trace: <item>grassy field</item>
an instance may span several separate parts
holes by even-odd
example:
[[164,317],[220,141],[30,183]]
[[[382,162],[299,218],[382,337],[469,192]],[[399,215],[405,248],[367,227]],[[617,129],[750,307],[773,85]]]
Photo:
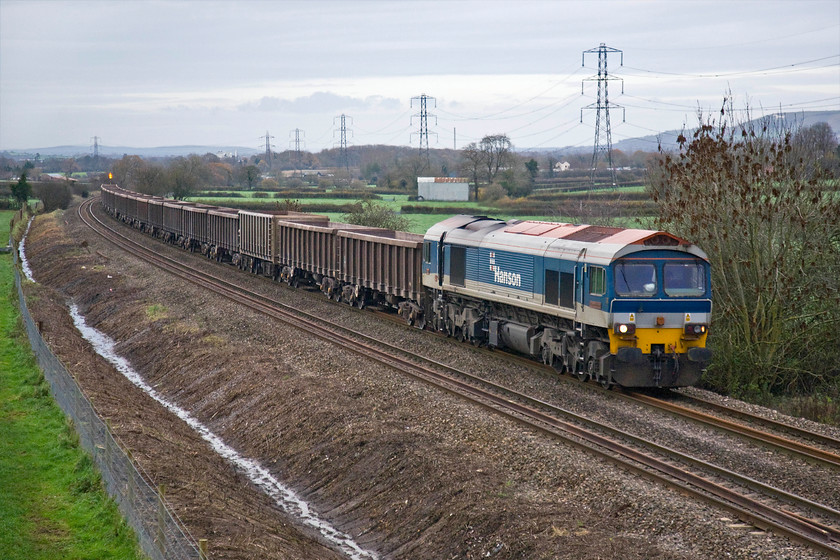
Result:
[[10,222],[14,214],[14,211],[0,211],[0,246],[5,246],[8,242],[9,238],[10,226]]
[[[559,221],[556,216],[537,215],[531,216],[522,216],[505,213],[475,202],[418,201],[410,201],[408,195],[382,195],[376,203],[387,207],[398,213],[404,205],[421,205],[432,210],[439,208],[453,209],[454,213],[403,214],[404,218],[408,219],[411,224],[408,231],[415,233],[424,233],[433,225],[447,218],[455,213],[461,213],[475,215],[487,215],[495,218],[504,219],[516,218],[526,220]],[[216,197],[200,196],[187,198],[191,201],[221,206],[237,207],[237,203],[258,202],[268,203],[277,202],[282,204],[284,199],[270,198],[252,198],[253,192],[243,191],[241,197]],[[295,198],[300,204],[316,203],[320,205],[333,205],[337,207],[354,203],[354,200],[345,198],[319,198],[315,199]],[[343,222],[343,212],[315,212],[327,216],[332,222]]]
[[[7,560],[98,559],[139,559],[145,557],[139,552],[133,531],[126,525],[116,506],[103,490],[99,475],[90,458],[78,445],[77,435],[53,400],[46,382],[32,355],[27,338],[20,325],[14,284],[12,255],[0,253],[0,410],[0,558]],[[8,239],[10,212],[0,212],[0,239]]]

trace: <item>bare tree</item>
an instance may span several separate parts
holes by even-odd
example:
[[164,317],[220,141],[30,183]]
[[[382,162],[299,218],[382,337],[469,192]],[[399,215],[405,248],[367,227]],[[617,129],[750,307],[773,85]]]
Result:
[[462,172],[470,177],[474,186],[474,200],[478,200],[479,196],[479,174],[484,167],[485,154],[474,141],[461,149],[461,168]]
[[62,161],[61,166],[62,172],[64,173],[65,177],[69,179],[74,171],[78,171],[79,168],[74,158],[67,158]]
[[112,169],[114,183],[124,188],[131,190],[135,190],[139,171],[143,168],[144,164],[143,160],[139,156],[133,155],[124,155],[123,158],[113,164]]
[[401,159],[399,163],[399,171],[408,182],[408,189],[416,192],[418,188],[418,183],[417,178],[420,176],[426,176],[431,173],[428,160],[424,157],[417,155],[413,155],[410,157]]
[[209,175],[205,162],[197,155],[193,154],[185,158],[183,157],[176,158],[170,167],[171,184],[173,197],[177,200],[183,200],[199,187],[202,183],[206,182]]
[[511,163],[512,149],[512,143],[506,134],[487,135],[480,141],[479,148],[484,154],[484,158],[483,162],[486,170],[486,179],[488,183],[492,183],[499,171]]
[[236,174],[238,180],[241,185],[247,185],[247,190],[253,190],[253,188],[260,176],[260,171],[258,167],[254,165],[246,165],[238,168]]
[[715,318],[712,333],[716,357],[710,370],[712,383],[732,392],[763,392],[808,389],[838,374],[836,355],[840,349],[838,309],[840,305],[840,201],[834,194],[838,187],[837,177],[824,175],[812,162],[819,154],[802,152],[802,158],[790,158],[794,133],[735,122],[731,98],[724,102],[718,122],[700,114],[700,125],[691,139],[680,134],[678,154],[663,153],[651,178],[651,193],[660,210],[659,225],[695,242],[708,252],[712,266],[715,295]]
[[790,154],[789,159],[809,162],[808,172],[812,173],[821,171],[836,174],[840,168],[837,151],[838,143],[835,135],[830,126],[824,122],[820,122],[808,127],[800,128],[793,137],[792,142],[793,149]]
[[149,163],[145,163],[143,167],[137,172],[136,185],[137,192],[153,195],[160,196],[170,192],[171,188],[169,180],[169,176],[164,168],[158,165]]

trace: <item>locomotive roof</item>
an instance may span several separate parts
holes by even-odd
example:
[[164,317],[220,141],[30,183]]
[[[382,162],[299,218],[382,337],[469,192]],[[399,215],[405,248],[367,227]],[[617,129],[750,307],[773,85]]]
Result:
[[509,220],[505,221],[478,216],[458,215],[436,224],[430,228],[425,236],[425,240],[440,240],[444,234],[447,242],[498,250],[503,250],[604,264],[631,253],[653,249],[670,249],[688,253],[706,260],[706,254],[693,244],[664,231],[635,229],[554,222]]

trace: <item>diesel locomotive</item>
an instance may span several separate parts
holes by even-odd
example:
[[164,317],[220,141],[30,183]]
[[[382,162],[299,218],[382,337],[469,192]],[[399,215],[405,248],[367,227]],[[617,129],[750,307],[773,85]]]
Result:
[[516,350],[584,379],[594,379],[606,386],[616,383],[626,387],[671,387],[694,385],[712,356],[706,345],[711,312],[710,270],[707,256],[697,247],[666,232],[561,223],[511,220],[506,221],[474,216],[456,216],[430,227],[424,238],[423,284],[431,293],[434,327],[469,341]]
[[532,357],[583,380],[593,379],[606,387],[676,387],[696,384],[712,356],[706,345],[712,310],[710,265],[702,249],[667,232],[551,222],[504,220],[459,214],[435,224],[423,235],[330,222],[327,217],[300,213],[246,211],[170,200],[126,191],[113,184],[101,186],[103,208],[113,216],[155,236],[245,270],[296,286],[303,282],[318,286],[328,297],[360,307],[372,305],[394,309],[412,326],[434,329],[473,344],[512,350]]

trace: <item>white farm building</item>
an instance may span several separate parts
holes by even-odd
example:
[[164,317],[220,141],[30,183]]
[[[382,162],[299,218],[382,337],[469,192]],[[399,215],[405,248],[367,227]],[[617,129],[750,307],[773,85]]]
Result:
[[469,183],[467,179],[461,178],[439,177],[418,177],[418,200],[453,201],[469,201]]

